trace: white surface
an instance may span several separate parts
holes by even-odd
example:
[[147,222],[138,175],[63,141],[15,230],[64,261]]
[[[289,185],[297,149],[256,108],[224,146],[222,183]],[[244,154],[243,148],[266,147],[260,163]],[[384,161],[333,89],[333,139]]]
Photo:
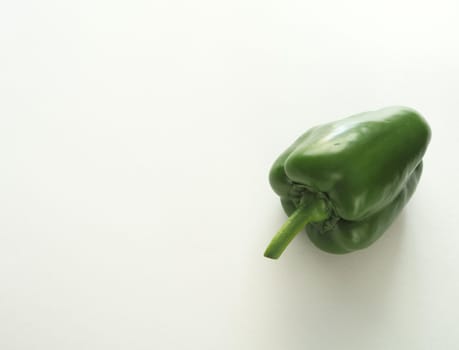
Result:
[[[458,173],[459,6],[457,1],[246,1],[4,1],[0,6],[0,349],[295,349],[459,349],[459,294]],[[410,105],[426,115],[434,134],[425,159],[424,175],[414,197],[391,229],[370,249],[344,256],[329,255],[314,248],[305,235],[298,236],[278,262],[261,257],[265,247],[285,217],[266,179],[273,159],[301,133],[315,124],[392,104]]]

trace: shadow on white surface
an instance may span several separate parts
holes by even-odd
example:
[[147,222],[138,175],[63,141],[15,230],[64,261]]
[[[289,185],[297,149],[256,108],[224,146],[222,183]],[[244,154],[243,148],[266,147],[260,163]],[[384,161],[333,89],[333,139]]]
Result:
[[[366,324],[367,332],[380,333],[382,325],[387,324],[393,316],[393,301],[396,296],[398,268],[403,250],[403,243],[405,228],[405,210],[377,242],[366,249],[345,255],[335,255],[323,252],[314,246],[305,233],[299,235],[290,245],[279,260],[265,260],[254,269],[263,269],[263,286],[255,286],[253,280],[246,285],[247,291],[243,294],[249,298],[243,301],[244,314],[253,313],[249,318],[255,318],[256,325],[245,325],[251,333],[258,333],[265,335],[256,341],[256,346],[280,347],[289,348],[289,344],[303,344],[311,346],[324,346],[324,338],[330,349],[339,346],[340,340],[346,339],[348,344],[362,345],[358,339],[359,328]],[[249,290],[258,289],[267,289],[266,294],[256,296]],[[330,331],[335,335],[330,337]]]
[[[393,278],[397,271],[397,266],[402,250],[405,225],[405,216],[403,212],[390,228],[379,239],[366,249],[343,255],[332,255],[318,250],[309,240],[305,234],[301,239],[304,254],[309,257],[295,257],[294,262],[300,264],[306,260],[309,264],[313,259],[315,268],[319,275],[316,282],[322,282],[331,289],[340,292],[332,294],[339,305],[340,300],[344,303],[356,302],[356,306],[366,302],[383,306],[384,297],[390,293]],[[308,240],[306,249],[304,242]]]

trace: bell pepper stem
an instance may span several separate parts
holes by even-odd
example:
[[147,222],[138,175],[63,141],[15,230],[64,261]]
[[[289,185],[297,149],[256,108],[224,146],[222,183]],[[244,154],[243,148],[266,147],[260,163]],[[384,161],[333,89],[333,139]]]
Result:
[[289,217],[273,238],[264,253],[264,256],[268,258],[275,259],[279,258],[282,253],[297,234],[309,223],[322,221],[328,218],[329,214],[324,200],[315,198],[317,199],[312,200],[305,203],[301,203],[298,207]]

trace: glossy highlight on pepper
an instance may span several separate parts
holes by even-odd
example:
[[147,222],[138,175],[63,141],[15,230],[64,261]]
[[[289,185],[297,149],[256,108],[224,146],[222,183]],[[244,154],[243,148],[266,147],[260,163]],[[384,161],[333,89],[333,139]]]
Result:
[[342,254],[365,248],[378,239],[395,219],[413,194],[422,173],[422,159],[429,143],[431,135],[430,127],[422,116],[410,107],[396,106],[359,114],[330,123],[317,126],[311,129],[298,138],[272,165],[269,177],[271,187],[280,197],[282,206],[289,217],[274,237],[265,252],[265,257],[277,259],[294,237],[304,228],[312,242],[319,248],[329,253]]

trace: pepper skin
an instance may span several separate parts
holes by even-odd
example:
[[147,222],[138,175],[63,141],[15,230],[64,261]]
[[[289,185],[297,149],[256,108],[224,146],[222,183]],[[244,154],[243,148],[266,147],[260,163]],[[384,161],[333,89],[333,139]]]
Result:
[[265,257],[278,258],[296,234],[305,227],[310,240],[319,248],[329,253],[342,254],[365,248],[379,238],[395,219],[413,194],[422,172],[422,158],[430,140],[431,131],[426,121],[415,111],[409,107],[396,106],[359,114],[334,122],[312,128],[296,140],[274,163],[271,169],[269,179],[273,190],[280,196],[282,205],[289,218],[275,236],[265,252]]

